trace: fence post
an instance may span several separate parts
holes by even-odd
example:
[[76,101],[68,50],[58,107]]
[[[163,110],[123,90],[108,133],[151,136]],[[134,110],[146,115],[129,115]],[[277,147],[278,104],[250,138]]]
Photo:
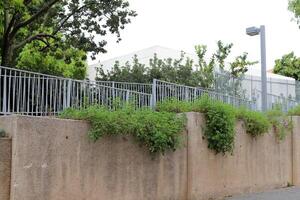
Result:
[[126,101],[128,104],[129,100],[130,90],[126,90]]
[[5,115],[7,111],[6,110],[7,99],[6,86],[7,88],[6,83],[6,69],[4,69],[4,81],[3,96],[3,105],[2,110]]
[[151,108],[153,108],[154,109],[156,105],[156,94],[157,84],[157,80],[155,79],[153,79],[152,88],[152,93]]
[[112,85],[112,89],[113,87],[112,92],[112,97],[114,101],[115,97],[115,82],[113,80]]
[[188,87],[185,87],[185,100],[188,101],[189,99],[189,94]]
[[[71,105],[71,89],[72,81],[73,80],[69,79],[66,87],[67,91],[67,93],[63,96],[65,96],[64,99],[64,108],[69,108]],[[66,83],[65,81],[64,83]]]

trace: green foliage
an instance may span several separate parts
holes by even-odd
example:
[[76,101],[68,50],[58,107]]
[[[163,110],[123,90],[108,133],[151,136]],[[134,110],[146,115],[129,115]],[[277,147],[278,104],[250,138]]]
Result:
[[213,55],[211,59],[207,63],[205,60],[205,55],[207,51],[207,46],[203,45],[197,45],[196,47],[195,45],[195,50],[198,57],[198,61],[197,66],[196,64],[197,69],[195,73],[195,76],[198,81],[198,86],[200,86],[206,88],[212,88],[214,83],[215,78],[214,74],[215,64],[215,56]]
[[281,59],[279,59],[275,60],[275,62],[274,73],[286,76],[293,78],[297,80],[300,80],[300,58],[295,56],[293,51],[291,53],[284,55],[283,55]]
[[[133,58],[132,62],[129,61],[122,65],[119,61],[116,61],[112,69],[108,71],[104,71],[103,66],[100,66],[97,70],[97,80],[112,81],[139,82],[144,83],[148,83],[155,79],[197,87],[212,88],[216,87],[216,83],[215,71],[220,69],[225,73],[225,64],[228,56],[233,45],[231,44],[228,45],[224,44],[220,41],[217,42],[218,49],[207,62],[206,57],[207,47],[204,45],[199,45],[195,46],[195,50],[197,57],[195,61],[186,56],[184,52],[182,52],[180,57],[176,59],[171,58],[165,59],[159,58],[155,53],[153,58],[150,59],[147,65],[140,63],[136,54]],[[230,75],[234,75],[235,77],[240,76],[246,72],[247,67],[255,63],[247,60],[247,55],[245,52],[244,54],[235,58],[235,60],[229,63],[229,67],[231,70]],[[219,85],[227,85],[231,76],[226,76],[226,80]]]
[[235,111],[233,107],[229,105],[216,101],[210,101],[205,99],[196,104],[201,106],[195,108],[203,111],[205,116],[206,126],[205,125],[204,135],[208,142],[208,148],[215,150],[216,153],[221,153],[232,152],[234,147],[234,138],[235,134],[234,130],[235,122]]
[[149,109],[135,110],[131,106],[126,106],[112,111],[104,107],[95,106],[91,106],[81,110],[72,109],[68,109],[61,113],[60,117],[62,118],[88,120],[91,124],[91,129],[89,133],[90,138],[95,141],[104,136],[109,135],[126,135],[130,134],[147,147],[151,153],[159,152],[163,153],[168,150],[175,150],[181,143],[181,133],[185,124],[185,120],[184,116],[166,112],[155,112]]
[[[24,46],[34,41],[40,41],[46,44],[47,48],[51,47],[55,48],[56,43],[64,44],[68,48],[74,48],[91,53],[93,59],[96,54],[107,52],[104,48],[106,44],[105,36],[109,33],[113,34],[117,37],[117,41],[120,41],[120,30],[124,29],[126,25],[130,23],[132,18],[136,16],[136,12],[129,9],[129,3],[125,0],[35,0],[2,0],[0,4],[0,45],[2,65],[14,65],[16,59]],[[101,40],[96,40],[94,35],[98,35]],[[48,41],[55,40],[55,44]]]
[[178,101],[178,100],[174,98],[170,98],[172,99],[165,100],[161,102],[158,102],[156,107],[156,111],[161,112],[170,112],[179,113],[188,112],[192,110],[192,104],[190,102],[184,101]]
[[268,119],[265,114],[261,112],[253,111],[242,108],[241,108],[237,110],[236,115],[237,119],[243,120],[245,124],[246,132],[252,136],[255,137],[259,136],[267,132],[270,126],[270,121],[269,123]]
[[288,7],[290,11],[294,13],[294,18],[298,25],[299,23],[300,25],[300,0],[289,0],[289,5]]
[[212,99],[205,95],[192,103],[184,102],[177,101],[173,99],[162,102],[158,105],[157,110],[167,112],[187,112],[192,111],[204,113],[206,124],[204,131],[204,135],[208,142],[208,148],[212,149],[217,153],[221,153],[232,152],[234,145],[234,136],[235,114],[235,109],[231,106],[218,101]]
[[34,42],[27,44],[19,55],[17,59],[17,68],[38,72],[42,73],[71,78],[78,79],[84,79],[86,76],[86,54],[84,51],[76,49],[72,47],[68,48],[61,44],[57,44],[56,48],[47,48],[43,50],[41,49],[45,48],[45,44],[39,41],[34,41]]
[[293,126],[292,121],[290,117],[284,113],[283,113],[281,108],[278,104],[274,109],[270,110],[267,112],[267,116],[269,120],[273,127],[274,131],[276,134],[279,140],[284,140],[288,132],[292,131]]
[[[176,113],[189,112],[193,111],[203,113],[205,118],[205,124],[203,135],[208,143],[208,147],[218,153],[232,152],[234,147],[234,140],[235,134],[234,127],[237,119],[244,121],[246,132],[253,137],[260,136],[267,132],[271,125],[272,125],[279,139],[282,140],[285,138],[286,132],[291,130],[292,126],[291,120],[283,113],[279,107],[267,113],[252,111],[245,108],[236,108],[232,106],[213,99],[206,95],[204,95],[193,102],[179,101],[175,99],[169,99],[157,104],[156,111],[145,109],[136,110],[128,104],[123,104],[119,102],[115,102],[116,105],[114,110],[110,110],[106,107],[90,106],[80,110],[72,109],[67,109],[59,115],[62,118],[88,120],[91,124],[91,129],[89,133],[90,138],[95,141],[104,136],[109,135],[126,135],[130,134],[134,136],[152,152],[164,152],[168,150],[175,150],[180,144],[181,133],[185,125],[185,117]],[[297,108],[298,114],[300,109]],[[292,113],[296,113],[294,110]]]
[[292,116],[300,116],[300,105],[297,106],[293,108],[288,111],[288,114]]

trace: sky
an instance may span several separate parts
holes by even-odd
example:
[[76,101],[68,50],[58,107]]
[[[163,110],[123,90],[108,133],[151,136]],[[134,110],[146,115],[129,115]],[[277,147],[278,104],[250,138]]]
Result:
[[292,20],[293,14],[287,9],[289,0],[129,0],[130,7],[138,13],[138,16],[132,19],[132,23],[126,26],[121,33],[122,41],[116,44],[116,37],[110,35],[106,37],[108,43],[106,47],[108,53],[98,55],[96,60],[89,61],[90,64],[102,61],[156,45],[162,46],[178,50],[182,50],[188,53],[194,53],[194,45],[201,44],[207,45],[208,49],[208,55],[216,50],[216,43],[219,39],[227,43],[233,43],[232,57],[239,55],[244,52],[249,52],[249,59],[259,61],[260,57],[260,43],[259,36],[251,37],[245,34],[245,29],[250,26],[255,26],[266,25],[267,69],[273,68],[275,59],[281,58],[285,54],[293,51],[300,57],[300,30],[296,22]]

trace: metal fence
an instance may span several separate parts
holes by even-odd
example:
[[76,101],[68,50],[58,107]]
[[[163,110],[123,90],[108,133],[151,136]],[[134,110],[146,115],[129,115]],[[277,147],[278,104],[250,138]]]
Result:
[[[158,101],[162,101],[166,99],[173,98],[183,101],[193,101],[203,95],[207,95],[213,99],[221,101],[225,103],[230,104],[236,107],[246,107],[250,109],[256,109],[256,102],[241,98],[229,95],[225,93],[215,92],[210,90],[206,90],[202,88],[185,86],[185,85],[176,84],[164,81],[154,79],[152,87],[152,95],[154,100]],[[155,101],[154,104],[156,103]]]
[[115,88],[117,88],[134,91],[145,93],[152,94],[152,83],[138,83],[126,82],[108,81],[90,81],[98,85],[103,85]]
[[[261,79],[259,76],[249,75],[245,75],[238,78],[234,77],[228,73],[215,73],[215,82],[212,88],[217,92],[222,92],[230,95],[237,96],[244,99],[248,99],[256,102],[256,110],[261,110]],[[267,77],[267,88],[268,92],[267,99],[268,109],[272,109],[275,106],[279,104],[282,106],[283,111],[286,111],[293,107],[297,105],[300,99],[300,84],[296,81],[290,78],[284,77],[286,78]]]
[[196,99],[205,94],[206,94],[212,98],[219,100],[225,103],[231,104],[231,105],[240,107],[241,106],[247,107],[252,109],[256,109],[256,105],[254,101],[249,100],[224,93],[220,92],[216,92],[212,90],[208,90],[200,87],[192,87],[169,82],[160,80],[154,79],[152,84],[148,83],[134,83],[126,82],[104,81],[95,81],[96,84],[109,86],[112,87],[126,89],[152,94],[153,98],[153,105],[156,105],[156,102],[162,101],[170,98],[174,98],[178,100],[191,101]]
[[152,94],[143,93],[129,90],[116,88],[108,86],[100,85],[86,81],[82,81],[47,75],[4,67],[0,67],[0,114],[9,114],[14,113],[28,115],[55,115],[64,109],[69,107],[78,108],[93,104],[103,105],[111,107],[116,100],[120,102],[133,102],[135,107],[150,107],[152,102]]
[[[251,90],[247,90],[244,84],[247,79],[235,80],[228,79],[225,83],[222,78],[223,84],[220,88],[220,79],[217,80],[219,85],[215,84],[214,91],[196,87],[191,87],[154,79],[152,83],[131,83],[125,82],[76,80],[10,68],[0,66],[0,114],[10,114],[14,113],[28,115],[55,115],[68,107],[79,108],[94,104],[103,105],[113,109],[114,102],[118,101],[119,103],[130,102],[137,108],[148,107],[154,108],[157,102],[171,98],[179,100],[192,101],[205,94],[212,98],[237,107],[243,106],[253,110],[260,110],[261,106],[259,84],[254,87],[251,81]],[[277,95],[270,93],[268,95],[268,109],[272,109],[275,105],[280,104],[285,112],[299,103],[290,95],[288,98],[283,95]],[[290,93],[294,89],[287,88]]]

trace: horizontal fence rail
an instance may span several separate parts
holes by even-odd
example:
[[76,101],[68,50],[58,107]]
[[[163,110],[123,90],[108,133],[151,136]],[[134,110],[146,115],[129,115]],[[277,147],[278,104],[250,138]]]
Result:
[[174,98],[181,101],[193,101],[198,98],[204,95],[207,95],[213,99],[221,101],[225,103],[230,104],[236,107],[246,107],[250,109],[254,109],[256,108],[255,101],[251,101],[237,97],[229,95],[225,93],[220,93],[209,90],[206,90],[202,88],[192,87],[187,86],[168,82],[154,79],[153,84],[152,94],[154,102],[154,106],[157,102],[172,98]]
[[0,114],[10,114],[14,113],[28,115],[55,115],[65,109],[70,107],[77,108],[81,108],[87,105],[92,105],[94,104],[107,106],[112,108],[115,101],[116,102],[131,102],[136,107],[150,107],[152,100],[152,94],[148,94],[129,90],[116,88],[103,85],[99,85],[85,81],[75,80],[36,73],[4,67],[0,67]]
[[[237,107],[246,107],[252,110],[260,110],[261,108],[259,85],[253,88],[253,81],[249,87],[249,83],[243,85],[244,81],[250,81],[247,79],[228,79],[219,77],[215,84],[215,88],[208,90],[203,88],[187,86],[154,79],[152,83],[131,83],[127,82],[76,80],[26,71],[13,68],[0,67],[0,114],[18,114],[42,116],[45,115],[56,115],[63,110],[67,108],[82,108],[88,105],[101,105],[106,106],[112,109],[118,104],[130,103],[136,108],[143,108],[145,107],[154,108],[157,103],[170,98],[180,100],[193,102],[196,99],[204,95],[208,95],[212,98]],[[287,111],[299,104],[293,97],[287,98],[282,95],[277,95],[270,93],[268,96],[268,109],[272,109],[279,104],[282,106],[283,111]],[[289,92],[293,89],[288,88]]]
[[152,94],[152,84],[150,83],[136,83],[124,82],[106,81],[94,81],[92,82],[98,85],[103,85],[115,88],[123,89],[128,90],[140,92],[145,93]]

